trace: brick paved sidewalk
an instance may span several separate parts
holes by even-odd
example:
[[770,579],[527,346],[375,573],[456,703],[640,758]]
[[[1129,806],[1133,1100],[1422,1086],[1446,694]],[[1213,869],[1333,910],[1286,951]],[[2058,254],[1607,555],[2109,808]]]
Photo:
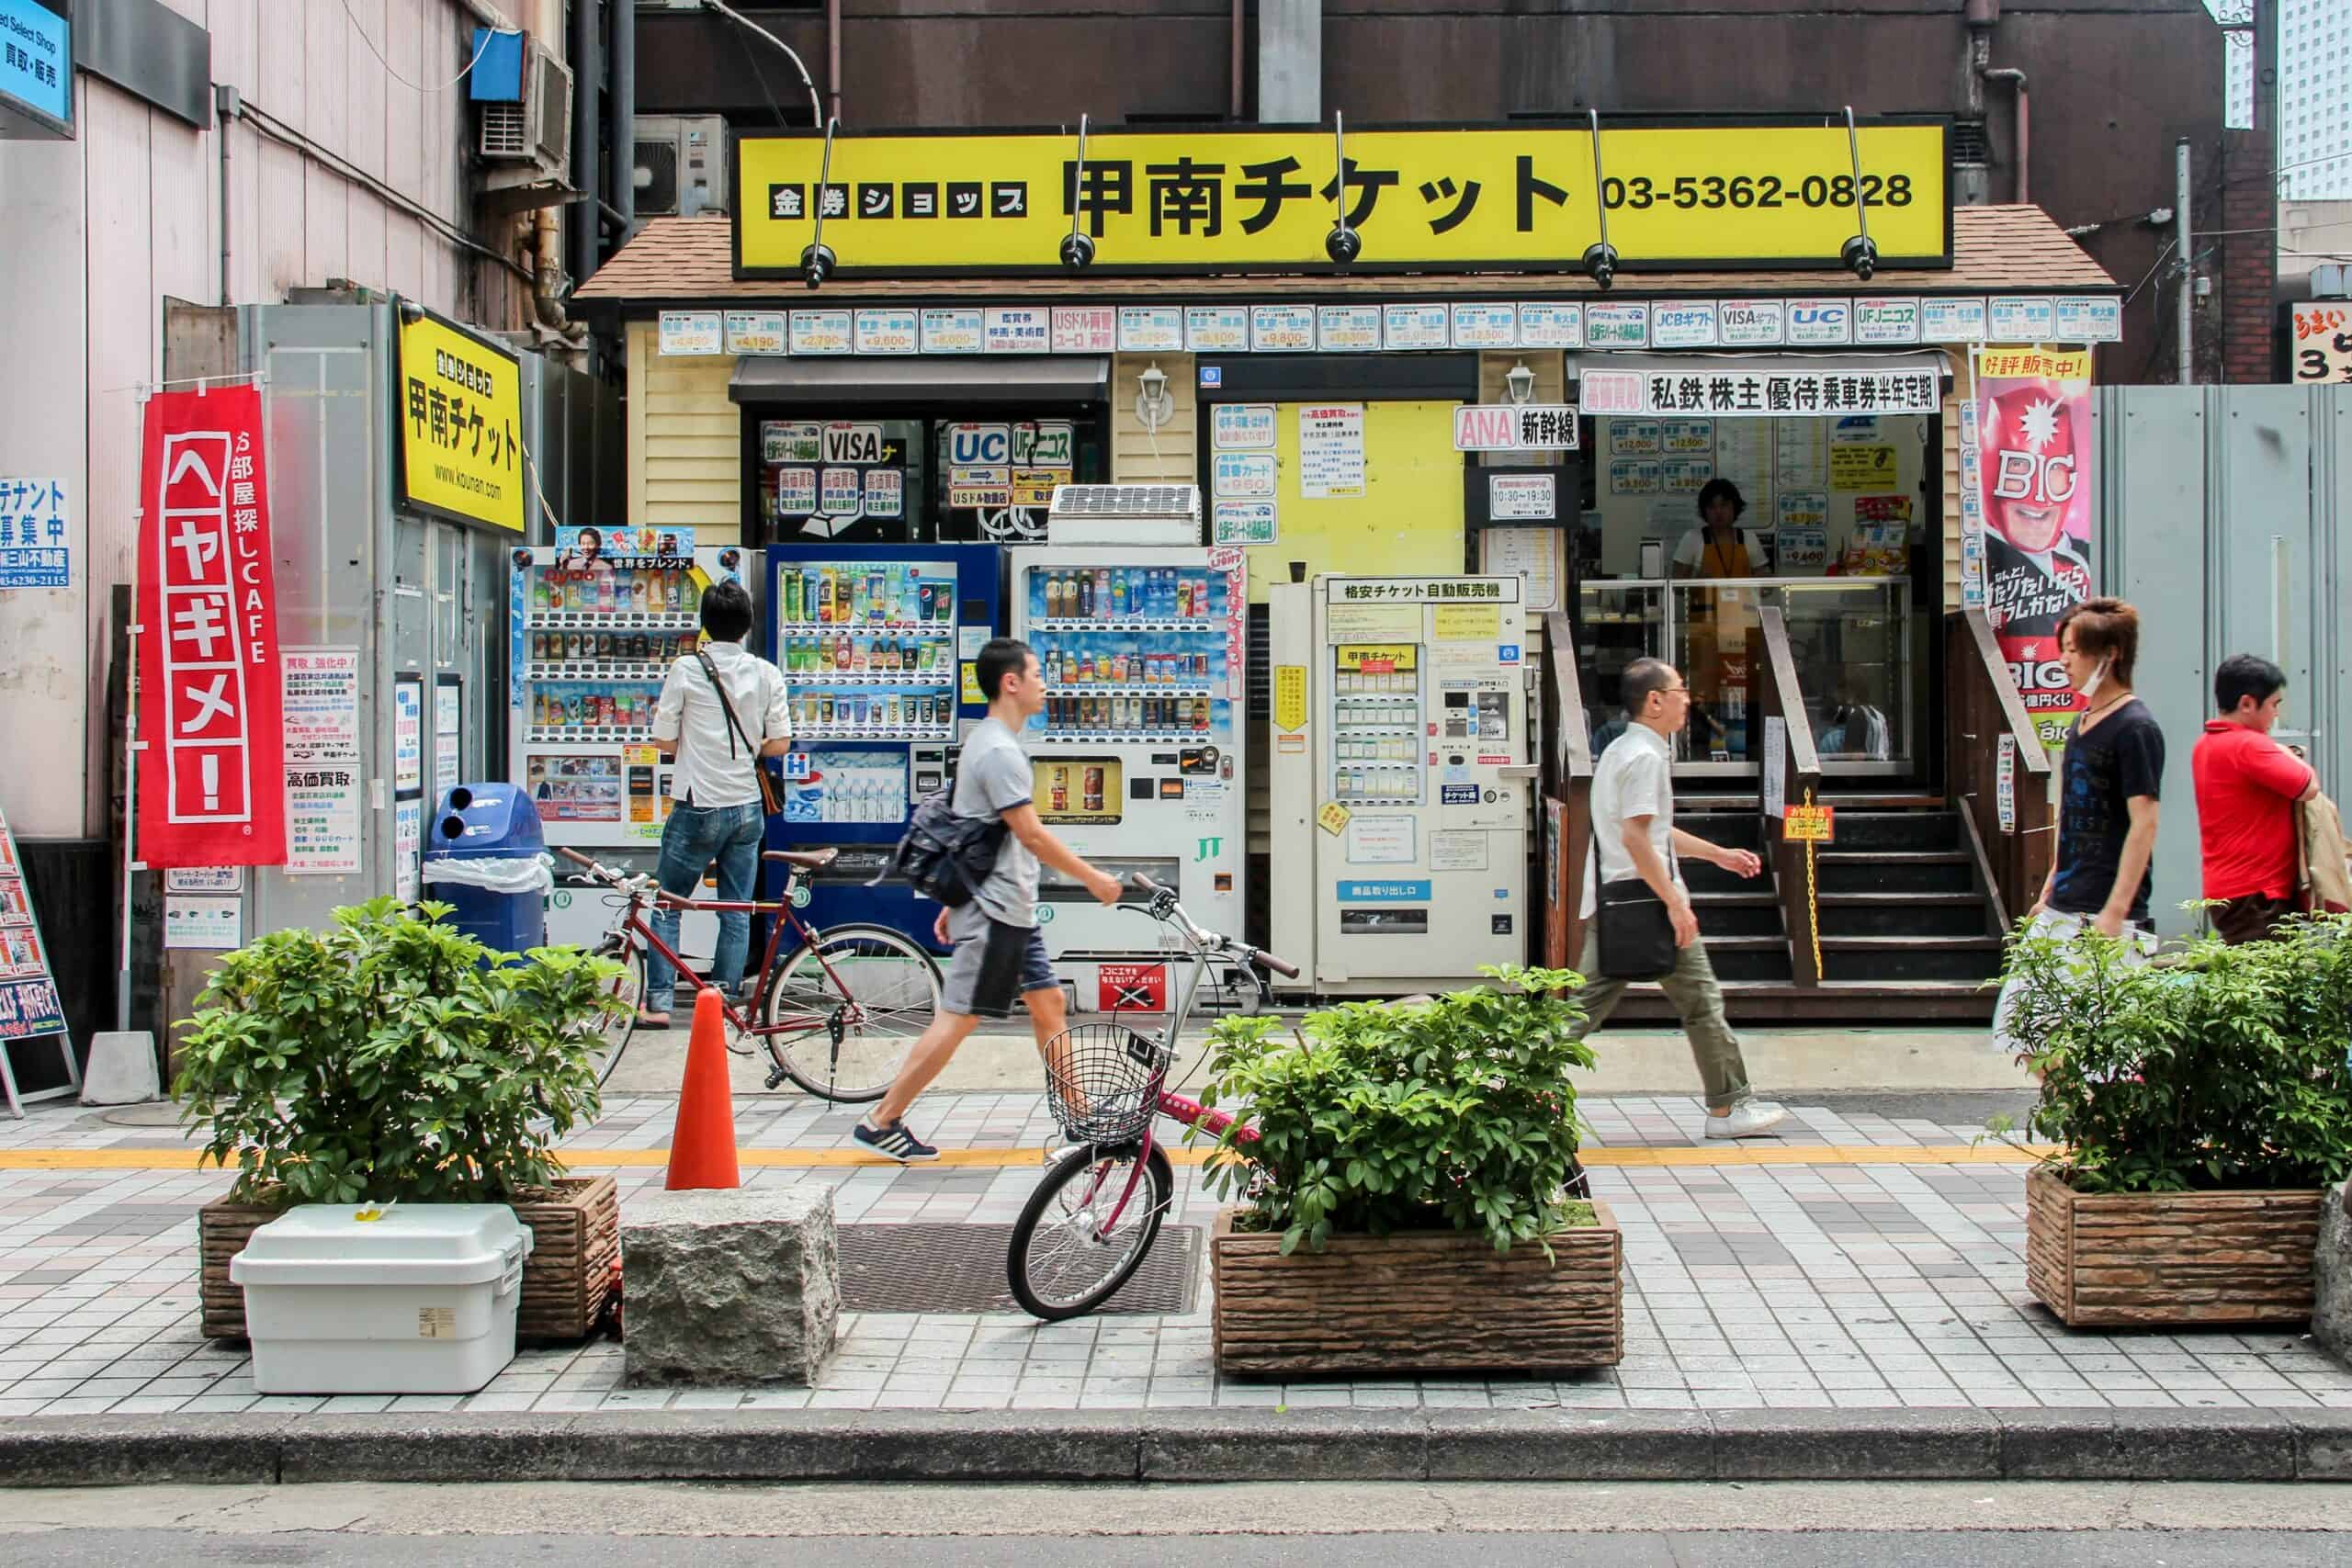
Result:
[[[1022,1316],[851,1314],[840,1353],[815,1391],[621,1392],[617,1344],[527,1350],[481,1394],[461,1398],[278,1399],[255,1395],[243,1348],[215,1346],[197,1335],[195,1207],[227,1190],[228,1176],[187,1169],[183,1136],[141,1116],[52,1107],[0,1129],[0,1416],[411,1410],[541,1411],[763,1407],[1018,1409],[1236,1406],[1695,1408],[2240,1406],[2352,1408],[2352,1375],[2296,1332],[2178,1335],[2069,1333],[2030,1301],[2023,1285],[2023,1165],[1967,1147],[1975,1129],[1794,1107],[1785,1139],[1736,1146],[1704,1144],[1695,1100],[1587,1098],[1596,1193],[1612,1203],[1626,1237],[1626,1357],[1621,1367],[1560,1382],[1509,1379],[1259,1383],[1220,1381],[1211,1369],[1204,1284],[1196,1312],[1039,1325]],[[945,1148],[980,1150],[967,1163],[907,1169],[857,1162],[847,1139],[857,1112],[783,1099],[745,1105],[738,1120],[748,1182],[829,1181],[842,1223],[1009,1224],[1041,1174],[1035,1154],[1053,1135],[1035,1094],[927,1098],[925,1125]],[[675,1100],[624,1098],[571,1147],[581,1168],[614,1168],[624,1197],[659,1180]],[[1206,1225],[1216,1208],[1193,1165],[1179,1166],[1177,1224]]]

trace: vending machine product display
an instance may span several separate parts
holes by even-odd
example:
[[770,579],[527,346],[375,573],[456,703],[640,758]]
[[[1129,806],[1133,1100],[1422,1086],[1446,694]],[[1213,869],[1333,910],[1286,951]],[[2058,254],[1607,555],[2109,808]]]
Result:
[[[509,727],[512,780],[528,792],[539,814],[547,844],[594,850],[610,863],[650,870],[668,813],[670,764],[652,746],[652,716],[669,666],[698,645],[701,593],[716,581],[755,579],[756,554],[734,548],[694,548],[690,534],[675,528],[559,528],[556,546],[514,548],[509,594]],[[590,946],[610,922],[602,900],[560,877],[548,918],[549,941]],[[701,921],[689,919],[682,937],[692,953],[708,953],[708,942],[696,942]]]
[[1302,986],[1325,994],[1387,994],[1474,984],[1480,964],[1524,961],[1528,950],[1527,837],[1534,786],[1521,578],[1517,577],[1363,578],[1330,576],[1270,589],[1273,691],[1270,792],[1273,833],[1270,945],[1302,963]]
[[[1239,931],[1243,914],[1245,800],[1241,726],[1247,592],[1240,550],[1094,545],[1013,549],[1013,632],[1035,649],[1047,682],[1047,705],[1024,738],[1032,757],[1037,813],[1089,862],[1122,876],[1137,869],[1178,891],[1193,919],[1210,929]],[[1166,991],[1156,923],[1097,905],[1082,887],[1046,868],[1038,911],[1048,948],[1064,978],[1077,981],[1080,1008],[1119,1010],[1150,1008]]]
[[831,867],[803,885],[811,920],[821,926],[865,920],[887,925],[931,946],[937,908],[900,883],[866,887],[903,830],[912,805],[948,781],[962,718],[977,719],[986,710],[969,666],[999,625],[1004,553],[995,545],[778,545],[766,551],[768,654],[783,671],[791,694],[795,748],[786,760],[787,807],[768,828],[769,848],[842,850]]

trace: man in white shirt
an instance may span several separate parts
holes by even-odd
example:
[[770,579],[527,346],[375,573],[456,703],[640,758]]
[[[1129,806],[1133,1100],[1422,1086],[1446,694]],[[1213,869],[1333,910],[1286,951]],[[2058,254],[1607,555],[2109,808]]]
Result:
[[1786,1116],[1783,1107],[1753,1098],[1739,1044],[1724,1016],[1722,993],[1702,942],[1689,893],[1675,861],[1677,854],[1707,861],[1745,878],[1758,875],[1762,863],[1753,852],[1720,846],[1674,827],[1670,739],[1685,726],[1690,698],[1688,686],[1671,666],[1646,657],[1626,666],[1622,678],[1623,705],[1632,723],[1606,750],[1595,769],[1589,802],[1598,874],[1588,874],[1582,903],[1585,934],[1578,969],[1589,977],[1580,997],[1589,1013],[1578,1038],[1605,1022],[1631,981],[1591,977],[1598,966],[1598,886],[1638,877],[1667,905],[1678,950],[1674,969],[1660,984],[1682,1021],[1705,1089],[1708,1138],[1740,1138],[1768,1132]]
[[[674,759],[669,787],[673,805],[664,829],[656,875],[662,889],[674,896],[692,896],[715,859],[720,901],[741,902],[753,898],[765,819],[756,770],[762,757],[781,755],[791,749],[788,702],[784,678],[775,666],[741,647],[753,619],[750,594],[739,581],[715,582],[701,597],[700,618],[707,643],[701,650],[673,661],[658,702],[652,726],[655,747]],[[710,983],[730,991],[741,985],[750,945],[747,913],[721,913]],[[659,951],[650,951],[638,1027],[668,1028],[676,976]],[[678,941],[679,911],[664,908],[653,912],[654,929],[674,951]]]

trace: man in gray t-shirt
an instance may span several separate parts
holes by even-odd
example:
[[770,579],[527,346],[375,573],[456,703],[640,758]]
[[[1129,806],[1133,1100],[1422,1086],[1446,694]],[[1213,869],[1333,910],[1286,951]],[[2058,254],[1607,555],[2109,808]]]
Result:
[[998,637],[980,649],[973,672],[990,706],[960,750],[953,807],[959,816],[1001,822],[1006,833],[993,867],[972,900],[954,909],[943,908],[933,929],[940,942],[953,944],[939,1011],[910,1053],[889,1091],[853,1133],[857,1144],[902,1163],[937,1159],[937,1150],[918,1139],[903,1125],[903,1114],[984,1018],[1006,1018],[1016,994],[1025,1005],[1041,1054],[1066,1027],[1066,1007],[1035,919],[1041,861],[1075,880],[1105,907],[1118,903],[1119,880],[1090,864],[1041,823],[1032,801],[1032,766],[1017,738],[1026,721],[1045,707],[1046,689],[1037,659],[1024,642]]

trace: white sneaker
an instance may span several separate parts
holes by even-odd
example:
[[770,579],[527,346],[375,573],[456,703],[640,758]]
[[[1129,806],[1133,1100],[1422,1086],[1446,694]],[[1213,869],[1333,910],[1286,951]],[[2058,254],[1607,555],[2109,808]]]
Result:
[[1726,1115],[1719,1117],[1711,1114],[1706,1118],[1705,1136],[1710,1139],[1736,1139],[1763,1134],[1777,1126],[1789,1114],[1784,1107],[1769,1101],[1747,1100],[1736,1104]]

